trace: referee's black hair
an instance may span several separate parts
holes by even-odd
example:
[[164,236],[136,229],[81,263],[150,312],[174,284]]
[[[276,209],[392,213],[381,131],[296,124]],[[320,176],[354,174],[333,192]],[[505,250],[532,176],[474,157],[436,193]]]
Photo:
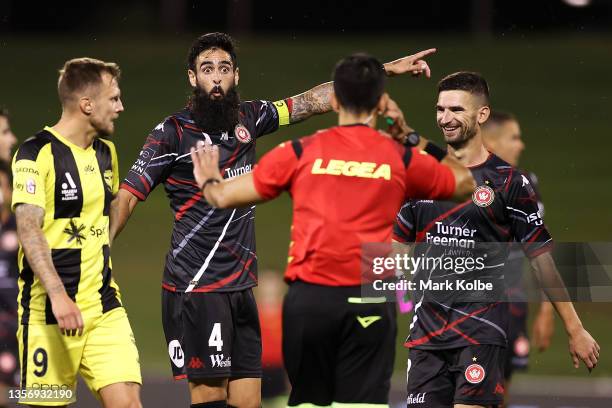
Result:
[[385,72],[382,64],[375,58],[367,54],[362,53],[358,53],[349,56],[338,62],[334,70],[333,77],[333,84],[336,97],[344,109],[354,113],[368,112],[375,108],[379,101],[384,91],[385,81]]
[[188,54],[188,68],[193,71],[196,69],[195,64],[197,58],[200,53],[206,50],[214,48],[220,49],[228,53],[230,56],[234,71],[238,65],[235,41],[227,34],[219,32],[215,32],[213,33],[209,33],[199,36],[193,43]]
[[485,79],[481,74],[474,72],[461,71],[449,75],[440,80],[438,84],[438,93],[451,90],[461,90],[482,97],[485,104],[489,105],[489,87]]

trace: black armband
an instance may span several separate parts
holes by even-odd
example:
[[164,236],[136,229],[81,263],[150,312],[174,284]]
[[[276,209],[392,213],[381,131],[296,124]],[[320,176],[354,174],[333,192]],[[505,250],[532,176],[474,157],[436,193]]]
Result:
[[428,142],[424,149],[425,153],[426,152],[435,158],[439,161],[441,161],[446,157],[447,153],[448,152],[439,147],[433,143],[432,142]]

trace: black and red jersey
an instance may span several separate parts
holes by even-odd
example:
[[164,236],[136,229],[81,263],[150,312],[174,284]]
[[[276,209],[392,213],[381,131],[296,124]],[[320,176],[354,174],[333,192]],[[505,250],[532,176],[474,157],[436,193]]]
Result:
[[224,178],[232,178],[252,171],[256,160],[255,143],[258,137],[276,131],[280,125],[289,124],[289,111],[285,102],[252,101],[240,103],[240,122],[233,131],[216,134],[208,134],[197,127],[188,107],[166,118],[151,131],[121,187],[129,191],[141,200],[145,200],[150,192],[159,184],[163,183],[174,217],[170,250],[167,254],[162,287],[174,291],[185,291],[193,281],[193,292],[215,292],[235,291],[254,286],[257,280],[257,263],[254,226],[255,206],[235,209],[220,209],[212,207],[206,202],[194,179],[190,150],[200,139],[219,146],[221,172]]
[[[512,242],[516,241],[527,256],[531,258],[552,249],[552,239],[542,220],[537,197],[529,179],[517,170],[493,154],[483,163],[470,169],[478,187],[470,200],[459,204],[451,202],[426,200],[411,200],[404,205],[398,215],[394,231],[394,239],[401,242],[416,242],[414,255],[418,256],[424,252],[429,259],[438,258],[455,261],[459,258],[476,260],[480,259],[480,265],[472,260],[472,268],[456,268],[450,271],[437,264],[432,267],[419,269],[414,276],[417,289],[414,293],[415,314],[406,346],[424,349],[442,349],[460,347],[472,344],[493,344],[505,346],[507,334],[508,305],[505,301],[506,287],[504,280],[505,265]],[[482,292],[467,293],[461,290],[435,290],[436,286],[421,286],[421,282],[442,283],[459,279],[493,283],[496,293]]]
[[401,205],[407,197],[448,198],[453,194],[455,187],[454,175],[449,168],[440,164],[432,157],[414,148],[408,149],[364,124],[334,127],[292,142],[283,143],[262,157],[253,174],[255,187],[263,199],[272,199],[285,190],[291,194],[293,201],[293,221],[288,262],[285,277],[287,281],[299,281],[328,286],[353,286],[361,284],[361,265],[362,243],[390,243],[394,220]]

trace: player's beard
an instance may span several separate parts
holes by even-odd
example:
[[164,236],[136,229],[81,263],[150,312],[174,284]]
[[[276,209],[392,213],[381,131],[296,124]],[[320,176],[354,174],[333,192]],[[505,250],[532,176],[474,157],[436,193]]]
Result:
[[226,131],[231,131],[239,121],[239,108],[240,98],[235,86],[231,86],[226,93],[218,86],[215,91],[222,93],[222,97],[218,99],[211,98],[210,94],[199,87],[195,87],[190,102],[190,108],[195,122],[198,127],[204,131],[210,133],[216,133]]
[[463,132],[457,138],[451,139],[445,138],[446,143],[456,150],[460,149],[466,146],[469,141],[477,134],[477,122],[475,118],[463,128]]

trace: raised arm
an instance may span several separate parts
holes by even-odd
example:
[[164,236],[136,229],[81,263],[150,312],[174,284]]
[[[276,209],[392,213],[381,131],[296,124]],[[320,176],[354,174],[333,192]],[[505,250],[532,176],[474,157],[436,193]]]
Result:
[[577,314],[571,301],[562,279],[559,274],[550,252],[545,252],[532,259],[531,264],[535,272],[535,275],[544,291],[562,320],[569,339],[569,351],[575,368],[579,368],[579,360],[583,361],[589,371],[596,366],[599,358],[600,347],[590,334],[585,330],[580,319]]
[[[333,91],[333,82],[326,82],[298,95],[291,97],[292,107],[290,114],[290,120],[291,124],[302,121],[314,115],[324,113],[331,111],[331,94]],[[432,48],[383,64],[384,69],[388,76],[395,76],[410,72],[414,76],[419,76],[423,74],[429,79],[431,72],[427,62],[423,58],[437,51]]]
[[110,211],[110,226],[109,230],[110,234],[109,243],[111,246],[114,240],[124,228],[128,220],[139,201],[135,195],[124,189],[120,189],[111,204]]
[[18,237],[23,249],[29,265],[42,284],[51,302],[52,310],[62,334],[74,335],[78,329],[78,334],[82,335],[84,325],[80,310],[68,295],[62,282],[53,264],[50,249],[47,241],[41,228],[44,220],[44,211],[41,207],[30,204],[18,204],[15,209]]

